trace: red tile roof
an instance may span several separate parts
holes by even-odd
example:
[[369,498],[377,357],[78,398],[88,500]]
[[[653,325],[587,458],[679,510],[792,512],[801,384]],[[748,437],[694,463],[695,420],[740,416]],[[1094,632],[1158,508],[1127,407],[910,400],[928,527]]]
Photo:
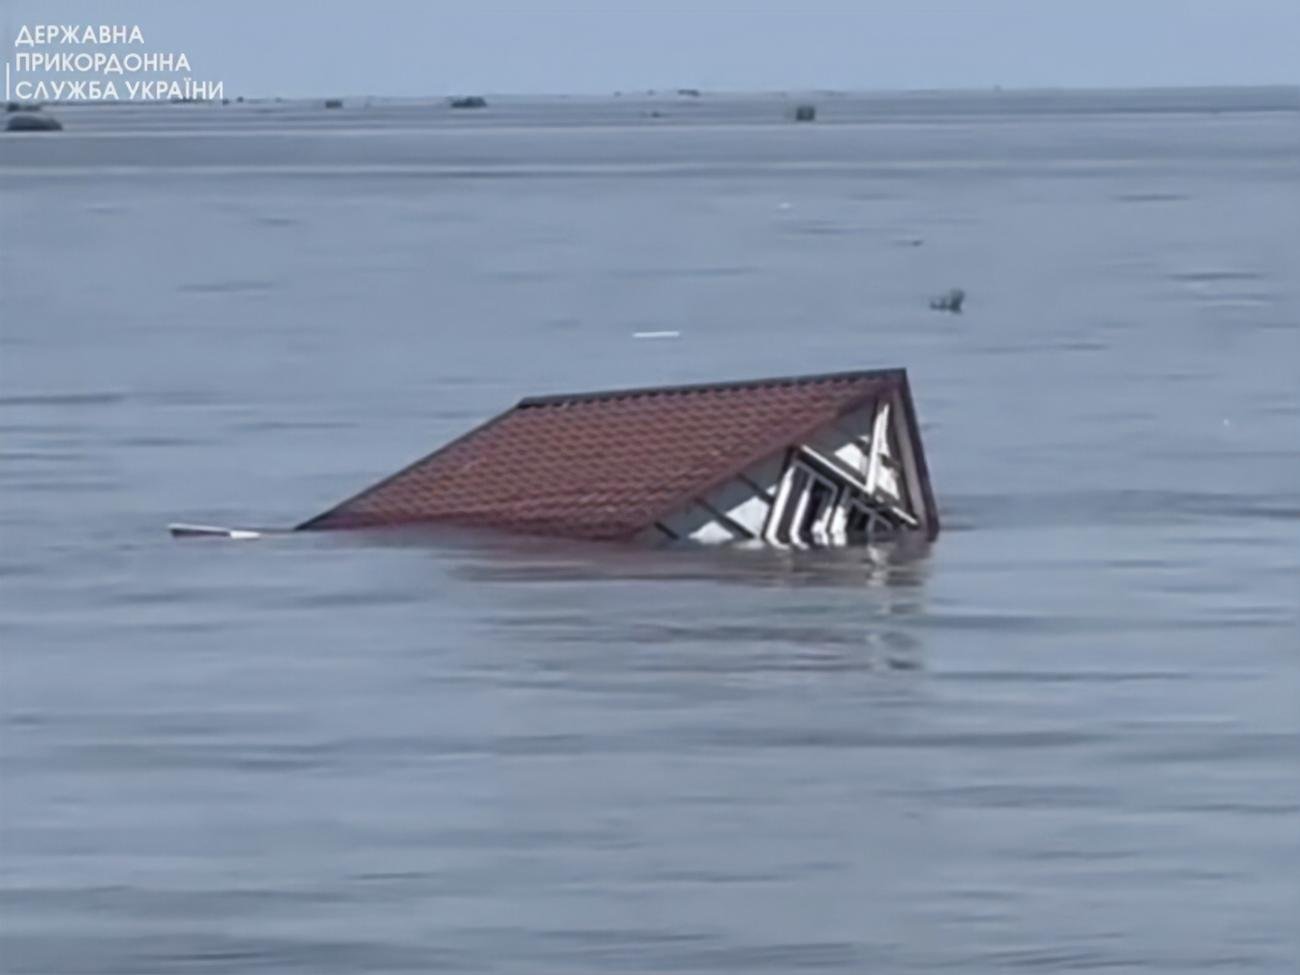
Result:
[[901,387],[910,412],[905,372],[897,369],[769,379],[733,383],[639,389],[527,398],[511,409],[397,473],[299,526],[304,529],[356,528],[416,522],[443,522],[590,539],[629,539],[701,493],[705,493],[765,457],[811,435],[814,430],[890,388]]

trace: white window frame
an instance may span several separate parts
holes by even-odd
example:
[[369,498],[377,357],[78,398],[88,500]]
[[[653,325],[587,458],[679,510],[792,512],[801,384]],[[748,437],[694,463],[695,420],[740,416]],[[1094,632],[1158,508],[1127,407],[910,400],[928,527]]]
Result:
[[[819,472],[806,462],[796,457],[787,466],[782,478],[775,503],[769,516],[768,527],[764,535],[766,541],[773,544],[788,544],[795,547],[805,547],[808,543],[829,544],[834,522],[841,506],[841,485]],[[830,499],[809,530],[809,538],[804,538],[798,528],[802,523],[813,494],[815,484],[822,484],[830,493]],[[784,540],[777,539],[777,532],[789,504],[795,504],[790,522],[790,539]],[[803,473],[808,480],[798,498],[791,498],[794,481],[797,473]]]

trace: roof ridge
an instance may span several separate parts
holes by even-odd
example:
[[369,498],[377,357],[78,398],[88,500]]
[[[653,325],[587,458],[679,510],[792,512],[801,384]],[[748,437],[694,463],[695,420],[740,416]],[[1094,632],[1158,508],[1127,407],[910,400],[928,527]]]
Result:
[[525,397],[516,404],[516,409],[563,405],[569,403],[652,396],[689,394],[699,392],[737,391],[775,386],[796,386],[828,383],[888,379],[903,375],[905,370],[900,367],[868,370],[855,370],[826,373],[764,377],[746,380],[640,387],[542,395]]

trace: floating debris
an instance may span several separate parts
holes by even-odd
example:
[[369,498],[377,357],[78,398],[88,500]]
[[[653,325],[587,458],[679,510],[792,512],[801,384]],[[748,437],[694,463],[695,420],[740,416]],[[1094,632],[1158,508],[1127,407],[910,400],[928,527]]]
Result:
[[263,534],[261,530],[232,528],[184,523],[172,523],[167,527],[173,537],[179,538],[202,537],[221,537],[236,540],[246,540],[260,538]]
[[931,309],[956,314],[961,314],[963,305],[966,295],[962,288],[953,288],[945,293],[932,299],[929,304]]
[[473,96],[456,96],[448,99],[449,107],[453,109],[479,109],[486,108],[488,103],[484,97],[475,95]]
[[4,129],[9,132],[15,132],[26,131],[30,132],[51,131],[61,131],[63,127],[59,121],[51,116],[25,111],[19,111],[9,116]]
[[795,107],[793,115],[794,120],[798,122],[810,122],[816,120],[816,107],[811,104],[801,104]]

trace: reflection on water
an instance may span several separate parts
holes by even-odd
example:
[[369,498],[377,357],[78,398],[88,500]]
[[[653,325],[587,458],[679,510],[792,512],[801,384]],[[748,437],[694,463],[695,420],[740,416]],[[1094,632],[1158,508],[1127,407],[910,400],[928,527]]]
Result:
[[[630,545],[579,542],[485,532],[410,528],[340,533],[322,542],[335,547],[366,546],[406,550],[440,565],[450,561],[449,576],[473,586],[509,585],[520,593],[541,589],[542,598],[521,597],[528,609],[494,614],[493,622],[508,643],[521,637],[563,644],[690,645],[705,656],[713,644],[732,644],[749,654],[756,644],[772,644],[772,653],[761,660],[751,657],[747,666],[767,669],[923,667],[918,640],[899,625],[922,611],[930,542],[909,538],[858,546],[799,549],[760,546]],[[697,607],[688,615],[663,614],[653,609],[635,619],[608,613],[605,602],[591,599],[592,589],[640,584],[679,587],[705,586],[723,597],[735,586],[750,590],[739,601],[753,610],[751,619],[736,612],[717,612],[712,619]],[[831,603],[814,602],[793,612],[774,612],[768,589],[823,589]],[[699,658],[690,665],[707,671],[715,662]]]
[[333,544],[435,550],[443,554],[453,551],[464,560],[452,572],[470,582],[515,581],[550,582],[592,580],[707,580],[740,585],[892,587],[921,585],[931,544],[920,538],[896,538],[863,545],[796,548],[755,544],[718,545],[668,544],[653,546],[636,544],[592,543],[545,537],[415,526],[397,528],[339,533],[327,537]]

